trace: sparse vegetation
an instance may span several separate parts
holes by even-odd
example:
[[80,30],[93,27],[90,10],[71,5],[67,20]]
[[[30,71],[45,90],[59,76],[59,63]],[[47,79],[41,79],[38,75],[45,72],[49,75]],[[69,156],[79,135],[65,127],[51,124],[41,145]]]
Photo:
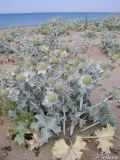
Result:
[[96,36],[95,32],[91,31],[85,31],[87,32],[83,33],[83,37],[86,38],[92,39],[96,38]]
[[[114,31],[119,31],[119,17],[114,20],[112,16],[111,18],[102,19],[95,23],[87,21],[85,19],[67,20],[59,18],[49,20],[40,25],[33,28],[28,32],[26,29],[11,28],[1,39],[0,46],[0,54],[7,54],[7,55],[15,53],[19,61],[19,63],[13,68],[9,74],[13,78],[5,77],[0,73],[0,114],[3,115],[8,114],[10,119],[9,128],[9,134],[16,143],[26,145],[30,151],[40,148],[44,144],[48,142],[50,138],[62,136],[63,134],[63,139],[56,141],[52,150],[54,158],[61,158],[62,160],[66,160],[66,156],[70,160],[81,158],[82,153],[81,149],[85,149],[87,144],[84,139],[89,139],[94,138],[98,144],[98,149],[107,154],[111,153],[110,149],[113,148],[113,138],[115,130],[115,118],[110,114],[108,100],[114,97],[113,93],[107,96],[101,95],[101,102],[93,106],[90,100],[90,96],[103,79],[110,77],[112,73],[111,57],[115,61],[120,57],[120,48],[119,41]],[[86,53],[90,49],[89,44],[91,39],[92,41],[100,35],[97,34],[98,30],[99,29],[101,40],[101,49],[103,53],[107,55],[109,60],[94,62],[88,58]],[[75,142],[73,142],[73,138],[75,135],[75,130],[80,131],[85,130],[91,126],[95,126],[99,124],[102,129],[94,131],[94,136],[89,135],[88,137],[81,135],[77,136]],[[63,37],[67,35],[71,36],[71,31],[78,33],[71,48],[63,42],[61,42]],[[70,144],[66,143],[68,136]],[[96,28],[97,32],[93,32],[93,28]],[[107,143],[103,145],[103,140]],[[72,154],[73,159],[69,158]],[[40,39],[40,35],[44,36]],[[68,42],[71,43],[72,39]]]
[[101,42],[101,46],[103,53],[107,54],[108,56],[112,58],[113,56],[113,59],[116,54],[119,58],[120,54],[120,47],[119,42],[117,38],[114,33],[110,32],[104,32],[102,33]]
[[108,16],[110,17],[106,17],[101,20],[100,25],[101,29],[103,30],[116,31],[120,31],[120,17],[118,16]]

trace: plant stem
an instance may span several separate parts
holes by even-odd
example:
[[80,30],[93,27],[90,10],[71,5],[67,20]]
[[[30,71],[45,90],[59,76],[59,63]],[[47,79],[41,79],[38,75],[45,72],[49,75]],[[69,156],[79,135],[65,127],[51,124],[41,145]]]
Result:
[[[111,137],[109,136],[86,136],[81,138],[86,139],[95,139],[100,138]],[[115,135],[114,137],[116,137]]]
[[73,134],[74,129],[75,125],[72,120],[70,131],[70,136],[74,135]]
[[91,106],[92,109],[102,104],[103,103],[107,102],[112,96],[111,94],[109,97],[107,97],[104,101],[93,106]]
[[55,81],[56,81],[60,78],[62,74],[58,75],[58,77],[56,77]]
[[99,122],[101,121],[99,121],[95,123],[79,131],[82,132],[83,132],[101,123]]
[[66,125],[66,115],[64,109],[63,110],[63,133],[65,137]]
[[83,95],[80,99],[80,111],[82,111],[83,103]]

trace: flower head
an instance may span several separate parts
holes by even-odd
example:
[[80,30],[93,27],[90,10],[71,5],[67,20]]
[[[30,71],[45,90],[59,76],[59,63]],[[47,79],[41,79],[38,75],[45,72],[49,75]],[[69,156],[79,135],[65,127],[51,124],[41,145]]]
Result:
[[41,52],[45,53],[49,51],[49,46],[45,45],[44,45],[40,46],[40,48]]
[[55,92],[51,91],[48,91],[46,94],[46,95],[42,104],[45,106],[49,107],[57,103],[58,101],[58,96]]
[[83,79],[83,83],[86,85],[90,85],[92,82],[92,76],[90,75],[85,75],[85,77]]
[[101,68],[103,69],[107,69],[109,65],[108,62],[104,61],[103,60],[100,64]]

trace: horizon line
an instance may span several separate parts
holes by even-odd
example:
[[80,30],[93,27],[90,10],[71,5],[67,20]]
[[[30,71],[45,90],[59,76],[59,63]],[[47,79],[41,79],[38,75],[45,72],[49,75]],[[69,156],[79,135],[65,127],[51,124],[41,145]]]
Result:
[[50,11],[48,12],[10,12],[0,13],[1,14],[32,14],[45,13],[120,13],[120,11],[115,12],[117,11],[56,11],[58,12],[54,11],[52,12]]

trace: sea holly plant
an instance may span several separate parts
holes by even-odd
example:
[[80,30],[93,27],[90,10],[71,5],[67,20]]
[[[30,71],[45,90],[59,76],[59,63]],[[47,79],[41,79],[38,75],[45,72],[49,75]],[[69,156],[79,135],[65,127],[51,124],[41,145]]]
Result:
[[103,52],[104,53],[108,55],[108,56],[114,60],[117,60],[115,59],[119,58],[120,54],[120,48],[119,41],[115,34],[111,32],[104,32],[106,31],[102,32],[101,39],[101,48]]
[[[42,44],[36,46],[40,49],[37,54],[30,54],[29,56],[26,54],[22,57],[20,65],[16,69],[11,72],[12,76],[11,80],[3,79],[1,77],[1,86],[5,87],[9,93],[8,98],[12,101],[16,103],[15,107],[8,110],[8,114],[11,120],[11,123],[9,131],[11,135],[18,144],[27,144],[30,150],[35,148],[39,148],[42,144],[46,143],[51,137],[58,136],[61,131],[65,137],[69,130],[69,135],[72,136],[76,127],[79,126],[80,130],[88,126],[88,124],[98,123],[98,121],[102,125],[107,125],[107,123],[114,125],[114,123],[109,112],[106,108],[106,104],[104,100],[98,107],[92,106],[89,99],[92,91],[97,87],[98,83],[102,80],[103,74],[110,70],[110,64],[103,62],[94,63],[88,60],[84,53],[75,52],[71,52],[65,48],[60,48],[56,43],[55,39],[51,35],[46,39],[44,40]],[[37,138],[35,135],[37,132]]]
[[74,20],[71,19],[69,22],[69,28],[72,30],[77,31],[80,32],[78,31],[83,31],[87,29],[88,25],[87,27],[88,24],[87,19],[83,18],[84,19],[78,19],[80,18],[76,19],[72,19]]
[[85,39],[81,33],[80,37],[77,37],[74,43],[74,45],[72,51],[74,54],[80,54],[81,58],[82,56],[85,57],[85,54],[88,49],[89,43],[87,39],[86,41],[86,37]]
[[41,32],[42,34],[49,35],[50,33],[54,33],[58,35],[59,36],[60,35],[64,35],[64,36],[69,34],[68,29],[69,26],[67,20],[66,20],[62,18],[58,17],[59,18],[53,18],[49,20],[44,22],[38,29],[38,32]]
[[118,16],[110,16],[102,18],[99,24],[99,27],[103,30],[115,31],[119,31],[120,29],[120,17]]
[[84,32],[82,35],[84,38],[92,39],[96,38],[96,36],[95,32],[89,31]]
[[[57,135],[61,132],[63,132],[64,136],[69,125],[70,129],[70,135],[72,136],[77,125],[82,129],[90,121],[94,123],[101,119],[100,111],[101,107],[104,107],[103,104],[95,110],[95,108],[92,108],[89,100],[90,94],[96,87],[98,83],[102,78],[102,74],[108,70],[109,70],[109,65],[103,68],[102,61],[96,64],[88,60],[84,55],[80,55],[76,53],[73,58],[66,50],[55,49],[49,54],[46,53],[49,58],[41,57],[41,61],[38,63],[32,56],[30,61],[29,59],[30,65],[25,66],[27,62],[26,59],[24,64],[19,70],[13,74],[13,80],[11,80],[11,86],[6,86],[9,91],[9,98],[13,101],[17,102],[17,106],[13,109],[9,110],[9,116],[11,117],[13,129],[15,134],[15,141],[20,141],[21,137],[23,143],[25,136],[28,132],[32,133],[32,130],[36,130],[40,132],[39,142],[43,143],[47,142],[50,137]],[[28,118],[21,118],[24,111],[26,115],[31,115],[30,121]],[[15,127],[22,124],[21,131],[23,128],[22,134],[19,135],[19,130]],[[109,122],[109,117],[106,117],[106,121],[104,121],[105,124]]]
[[[87,59],[86,52],[88,48],[88,42],[86,41],[86,37],[91,38],[95,38],[95,33],[86,31],[84,35],[77,39],[72,50],[62,45],[61,41],[58,38],[58,36],[68,34],[68,30],[73,29],[71,30],[79,31],[86,30],[87,26],[87,20],[75,20],[64,23],[60,18],[46,23],[38,29],[37,27],[37,32],[42,32],[47,35],[43,40],[32,38],[25,31],[17,29],[14,31],[11,30],[5,38],[5,42],[1,43],[0,50],[1,53],[12,53],[17,51],[17,55],[19,59],[19,65],[12,69],[10,78],[3,78],[0,74],[0,114],[3,114],[7,112],[10,118],[9,131],[9,135],[13,138],[16,143],[26,145],[31,151],[40,147],[49,141],[49,139],[55,137],[59,138],[59,134],[63,134],[62,139],[56,142],[52,150],[54,158],[58,158],[64,160],[73,160],[82,158],[82,154],[85,149],[87,144],[85,139],[95,139],[95,142],[99,145],[96,147],[104,153],[110,153],[110,149],[113,148],[113,139],[115,128],[115,121],[109,110],[109,107],[107,101],[112,95],[105,96],[99,104],[92,106],[90,100],[90,96],[99,83],[100,84],[103,78],[107,77],[111,71],[111,65],[109,62],[103,61],[95,63]],[[101,45],[103,52],[111,55],[119,53],[119,47],[117,43],[116,38],[111,32],[102,35]],[[95,131],[95,135],[86,137],[81,135],[76,136],[76,140],[72,141],[76,128],[81,132],[98,124],[99,124],[102,129]],[[68,145],[66,139],[68,136],[70,140]],[[12,49],[14,45],[15,50]]]
[[2,37],[0,40],[0,54],[9,54],[7,55],[14,53],[15,53],[15,51],[13,47],[13,44],[10,42],[5,41]]

